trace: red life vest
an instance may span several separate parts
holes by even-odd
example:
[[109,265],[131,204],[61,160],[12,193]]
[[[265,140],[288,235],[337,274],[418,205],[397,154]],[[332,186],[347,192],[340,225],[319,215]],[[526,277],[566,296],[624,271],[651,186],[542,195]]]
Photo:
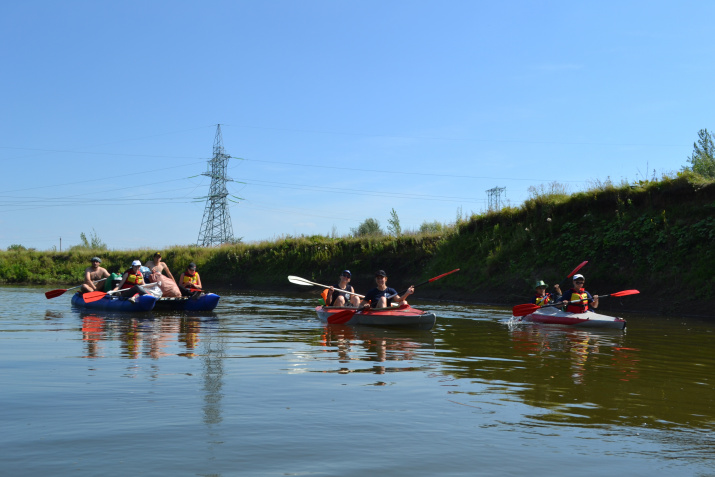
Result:
[[584,289],[571,289],[562,297],[566,300],[570,301],[581,300],[581,303],[569,303],[566,308],[566,312],[577,313],[583,313],[589,309],[588,302],[588,295]]
[[143,275],[140,268],[136,273],[132,270],[134,269],[130,269],[124,272],[127,274],[127,279],[121,289],[126,289],[131,288],[136,285],[144,285]]

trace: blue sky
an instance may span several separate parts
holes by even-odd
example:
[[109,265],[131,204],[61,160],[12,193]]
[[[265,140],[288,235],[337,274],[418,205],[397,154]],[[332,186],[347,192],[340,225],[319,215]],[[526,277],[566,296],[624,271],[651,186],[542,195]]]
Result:
[[0,110],[0,152],[5,188],[0,200],[0,249],[16,243],[45,250],[79,244],[80,233],[95,234],[112,249],[157,248],[197,242],[210,181],[205,175],[217,124],[221,124],[225,150],[231,155],[229,192],[243,200],[229,208],[235,236],[249,242],[299,235],[346,235],[367,218],[376,218],[385,229],[393,207],[404,229],[417,230],[424,221],[451,223],[458,217],[487,210],[487,189],[506,187],[502,201],[518,207],[529,195],[529,189],[557,181],[575,192],[606,180],[631,181],[682,169],[702,127],[713,131],[715,43],[712,39],[713,2],[612,1],[600,2],[542,1],[184,1],[32,1],[3,3],[0,7]]

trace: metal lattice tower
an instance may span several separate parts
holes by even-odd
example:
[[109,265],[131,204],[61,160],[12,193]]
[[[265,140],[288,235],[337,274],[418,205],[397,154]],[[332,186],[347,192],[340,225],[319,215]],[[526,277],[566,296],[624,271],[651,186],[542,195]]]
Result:
[[501,208],[501,193],[506,191],[506,187],[496,187],[486,191],[488,195],[488,211],[499,211]]
[[220,124],[218,123],[213,148],[213,157],[209,159],[207,172],[202,174],[211,178],[211,182],[198,239],[197,246],[213,246],[233,242],[233,229],[227,205],[228,190],[227,192],[226,182],[231,181],[226,175],[228,163],[230,156],[225,154]]

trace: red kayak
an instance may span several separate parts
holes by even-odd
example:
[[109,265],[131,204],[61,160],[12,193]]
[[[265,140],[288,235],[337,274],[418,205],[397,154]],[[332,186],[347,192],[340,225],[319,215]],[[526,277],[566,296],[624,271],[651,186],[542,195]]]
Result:
[[[346,325],[354,325],[410,328],[428,330],[432,329],[436,321],[436,314],[419,310],[408,305],[403,307],[394,307],[363,310],[355,312],[350,320],[344,323]],[[319,306],[315,309],[321,322],[328,323],[329,317],[343,311],[350,310],[355,310],[355,308]]]

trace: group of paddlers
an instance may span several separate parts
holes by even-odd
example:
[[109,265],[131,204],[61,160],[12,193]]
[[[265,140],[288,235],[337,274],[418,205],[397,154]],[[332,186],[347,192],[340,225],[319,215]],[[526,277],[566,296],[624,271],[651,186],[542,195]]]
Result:
[[[323,291],[322,296],[326,306],[341,307],[376,308],[389,307],[393,301],[404,304],[406,297],[414,293],[414,286],[410,287],[403,296],[399,296],[393,288],[387,287],[387,275],[383,270],[379,270],[375,273],[375,277],[377,286],[364,295],[357,295],[350,283],[352,273],[348,270],[342,270],[337,284]],[[599,295],[592,295],[584,289],[585,277],[581,274],[574,274],[573,279],[573,287],[562,294],[559,284],[553,285],[554,293],[546,293],[548,286],[542,279],[535,284],[535,294],[531,302],[536,305],[541,306],[552,304],[565,307],[565,311],[572,313],[583,313],[591,308],[596,309],[599,303]],[[578,268],[582,267],[587,262],[583,262]]]
[[351,284],[350,286],[351,274],[350,270],[343,270],[340,275],[338,283],[323,292],[323,298],[327,306],[345,307],[350,306],[362,308],[380,308],[389,307],[393,301],[399,303],[404,303],[409,295],[414,294],[414,288],[412,285],[401,297],[396,290],[387,286],[387,276],[384,270],[379,270],[375,273],[376,287],[367,292],[364,296],[356,294]]
[[546,290],[548,286],[543,280],[538,281],[535,286],[535,294],[532,300],[533,304],[540,306],[551,304],[557,304],[560,306],[565,306],[565,311],[573,313],[583,313],[590,308],[597,308],[599,300],[598,295],[592,295],[584,289],[585,277],[581,274],[575,274],[573,277],[573,287],[562,294],[559,284],[553,285],[554,293],[547,293]]
[[162,261],[161,252],[156,252],[151,260],[142,265],[141,260],[134,260],[130,268],[126,270],[121,274],[116,273],[110,274],[105,268],[101,267],[101,260],[98,256],[91,259],[91,266],[85,269],[84,283],[79,290],[83,293],[98,291],[115,292],[122,296],[131,298],[148,293],[143,286],[152,283],[157,283],[162,291],[162,297],[199,296],[202,291],[202,283],[195,263],[191,262],[176,281],[167,264]]

